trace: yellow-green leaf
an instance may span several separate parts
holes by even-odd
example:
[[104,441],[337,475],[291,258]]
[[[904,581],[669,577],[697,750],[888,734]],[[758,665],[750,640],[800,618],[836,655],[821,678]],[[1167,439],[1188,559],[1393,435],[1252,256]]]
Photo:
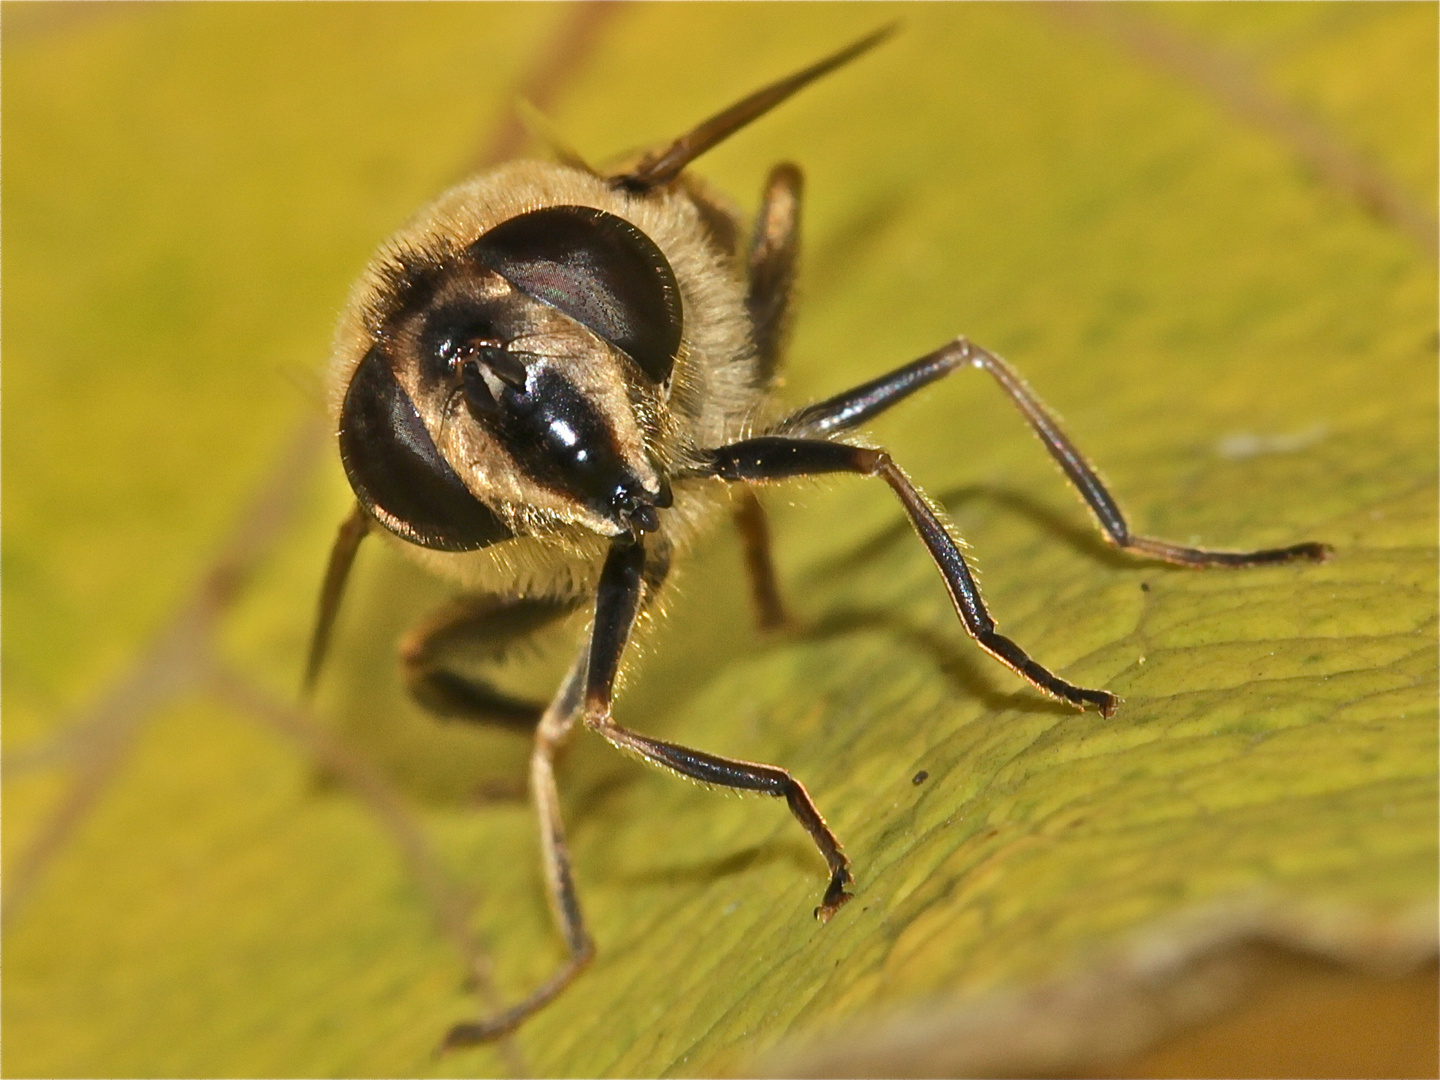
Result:
[[[777,802],[729,799],[652,772],[581,736],[560,771],[575,870],[599,957],[508,1046],[430,1057],[448,1024],[481,1011],[406,838],[422,837],[475,903],[468,916],[506,1001],[530,991],[563,957],[543,896],[529,809],[492,793],[524,777],[524,739],[434,722],[405,701],[392,660],[395,636],[445,595],[380,544],[364,552],[317,712],[361,766],[300,752],[243,699],[195,683],[125,727],[103,710],[210,566],[231,522],[278,467],[302,506],[219,626],[220,651],[256,693],[285,701],[296,685],[325,551],[348,498],[336,461],[288,476],[290,432],[315,418],[330,324],[367,252],[488,144],[514,89],[585,16],[559,6],[7,6],[3,99],[6,1070],[31,1075],[718,1074],[807,1033],[856,1030],[895,1009],[1042,983],[1198,912],[1262,908],[1354,960],[1386,928],[1403,936],[1435,902],[1436,267],[1422,228],[1436,201],[1436,14],[1433,5],[1130,6],[1092,19],[1032,6],[635,5],[598,18],[553,79],[548,113],[582,153],[597,159],[668,137],[747,91],[898,15],[898,37],[705,157],[698,170],[751,208],[771,163],[793,158],[807,170],[806,264],[784,395],[797,403],[847,387],[964,333],[1014,362],[1103,470],[1138,531],[1230,548],[1324,539],[1337,549],[1327,565],[1193,573],[1112,554],[995,386],[961,373],[876,423],[872,433],[945,508],[970,547],[1000,627],[1063,676],[1125,698],[1114,718],[1076,714],[1038,696],[965,640],[935,572],[884,486],[859,479],[771,493],[781,573],[800,628],[771,640],[752,632],[736,542],[717,535],[683,568],[670,619],[646,640],[616,709],[624,723],[691,746],[783,765],[804,780],[856,864],[857,898],[824,927],[810,916],[824,883],[819,858]],[[513,674],[541,694],[564,648]],[[1346,182],[1334,162],[1359,161],[1389,186]],[[1326,136],[1319,157],[1292,122],[1298,114]],[[384,779],[382,794],[348,785],[369,768]],[[404,824],[372,813],[393,796]]]

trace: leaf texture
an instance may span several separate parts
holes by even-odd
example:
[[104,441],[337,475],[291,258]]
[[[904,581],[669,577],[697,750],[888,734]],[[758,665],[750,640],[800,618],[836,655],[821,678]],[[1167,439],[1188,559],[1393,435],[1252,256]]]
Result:
[[[1436,8],[1422,5],[1132,5],[1077,17],[1030,5],[641,5],[613,11],[547,82],[554,125],[595,161],[656,141],[899,14],[896,39],[706,156],[695,169],[752,209],[769,165],[795,159],[808,176],[802,297],[783,392],[795,404],[832,394],[964,333],[1016,364],[1107,476],[1138,532],[1238,549],[1323,539],[1337,549],[1329,564],[1194,573],[1113,554],[996,388],[963,372],[877,422],[870,433],[943,505],[970,548],[999,626],[1062,676],[1125,699],[1114,718],[1075,713],[1038,696],[965,640],[936,574],[883,486],[858,479],[767,493],[795,630],[764,640],[751,629],[736,541],[717,535],[684,566],[669,618],[640,643],[616,712],[623,723],[704,750],[784,765],[805,782],[856,865],[856,899],[825,926],[812,919],[824,867],[780,804],[729,798],[649,772],[582,735],[560,775],[576,875],[599,954],[589,971],[506,1045],[431,1057],[447,1025],[482,1011],[404,846],[336,771],[281,740],[240,699],[190,685],[137,711],[122,740],[102,708],[216,557],[217,544],[301,423],[315,424],[330,323],[369,250],[460,172],[503,121],[514,87],[565,43],[576,11],[554,6],[190,6],[6,9],[4,101],[4,637],[6,1071],[32,1075],[707,1075],[742,1070],[784,1040],[857,1026],[896,1007],[1042,983],[1198,911],[1277,910],[1356,960],[1385,929],[1433,943],[1436,859],[1436,263],[1422,226],[1436,199]],[[562,957],[543,897],[529,809],[493,793],[524,778],[524,739],[435,722],[406,702],[392,658],[396,636],[445,595],[381,544],[364,552],[318,708],[324,728],[382,780],[447,877],[459,883],[503,999],[529,992]],[[261,693],[288,700],[297,681],[325,552],[349,497],[328,446],[322,468],[290,470],[299,509],[216,628],[219,654]],[[1296,115],[1388,186],[1344,181],[1297,135]],[[542,696],[564,648],[520,657],[513,679]],[[77,777],[94,775],[74,819],[56,826]]]

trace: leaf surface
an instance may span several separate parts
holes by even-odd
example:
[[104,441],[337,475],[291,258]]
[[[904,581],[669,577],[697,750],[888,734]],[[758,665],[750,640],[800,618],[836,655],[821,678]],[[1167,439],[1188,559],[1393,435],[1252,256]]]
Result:
[[[194,693],[157,711],[5,930],[7,1071],[26,1075],[474,1075],[528,1069],[539,1075],[713,1074],[737,1070],[787,1037],[854,1025],[896,1006],[1051,979],[1138,931],[1230,903],[1265,902],[1310,927],[1401,928],[1434,903],[1436,872],[1436,272],[1423,243],[1319,174],[1285,136],[1117,36],[1028,6],[907,6],[901,35],[705,157],[697,170],[752,209],[768,165],[793,158],[807,170],[806,264],[784,395],[794,403],[830,395],[964,333],[1015,363],[1104,472],[1138,532],[1238,549],[1321,539],[1337,548],[1330,564],[1193,573],[1112,554],[997,388],[963,372],[875,423],[871,434],[944,506],[968,543],[1000,627],[1065,678],[1123,696],[1110,720],[1043,700],[965,640],[935,572],[883,486],[857,479],[770,493],[781,573],[799,628],[763,641],[751,630],[735,540],[717,535],[684,566],[669,620],[643,642],[616,711],[623,723],[704,750],[781,764],[804,781],[856,864],[857,898],[824,927],[813,920],[823,867],[782,806],[692,788],[578,738],[560,776],[575,870],[599,955],[590,970],[503,1049],[430,1057],[446,1025],[480,1009],[391,838],[346,788],[226,699]],[[64,725],[121,678],[190,588],[298,420],[316,415],[330,323],[369,250],[450,179],[503,114],[506,93],[570,15],[561,7],[329,6],[7,9],[4,88],[5,870],[11,877],[61,801],[68,773],[30,750],[85,755]],[[526,743],[510,734],[437,724],[405,702],[393,661],[394,638],[444,594],[379,544],[364,552],[319,710],[329,727],[384,773],[475,904],[472,919],[506,999],[528,992],[562,957],[539,882],[529,809],[476,793],[523,778]],[[1235,59],[1266,92],[1305,111],[1421,208],[1437,200],[1433,6],[1225,6],[1137,8],[1132,17]],[[738,96],[897,15],[895,7],[642,5],[617,13],[552,107],[557,128],[593,159],[667,138]],[[222,650],[258,687],[287,698],[297,680],[324,556],[348,495],[329,454],[293,524],[221,627]],[[547,686],[564,646],[523,661],[515,678]]]

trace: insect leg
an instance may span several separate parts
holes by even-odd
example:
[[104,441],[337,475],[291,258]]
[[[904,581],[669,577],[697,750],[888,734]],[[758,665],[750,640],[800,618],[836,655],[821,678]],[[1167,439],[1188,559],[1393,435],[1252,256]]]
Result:
[[570,954],[558,970],[525,999],[497,1015],[455,1025],[446,1036],[441,1048],[447,1050],[486,1042],[507,1034],[560,993],[593,957],[594,947],[585,926],[575,890],[565,838],[554,774],[554,755],[566,740],[581,707],[587,656],[583,649],[537,727],[531,762],[530,782],[540,828],[543,867],[552,911]]
[[371,519],[358,501],[349,516],[342,522],[332,549],[323,585],[301,690],[302,700],[308,700],[313,694],[326,654],[347,581],[360,544],[371,528]]
[[566,742],[585,704],[596,667],[605,671],[606,686],[612,685],[622,649],[636,615],[641,592],[658,590],[669,568],[669,552],[656,551],[647,565],[644,548],[637,544],[616,545],[609,556],[597,594],[595,619],[590,641],[582,648],[561,687],[537,725],[531,761],[530,783],[540,825],[542,860],[552,911],[566,943],[570,956],[552,976],[524,1000],[494,1016],[456,1025],[448,1034],[441,1049],[451,1049],[490,1041],[511,1031],[554,998],[577,976],[594,954],[594,945],[583,923],[565,839],[554,773],[555,754]]
[[725,758],[643,736],[615,724],[610,716],[614,680],[626,641],[641,601],[644,555],[637,544],[616,545],[611,551],[600,582],[585,693],[584,723],[621,750],[633,753],[648,762],[699,782],[784,797],[793,815],[807,831],[826,861],[832,877],[815,915],[825,921],[851,896],[843,888],[851,879],[849,861],[803,785],[782,768]]
[[1324,543],[1308,542],[1279,548],[1245,552],[1220,551],[1187,547],[1131,533],[1120,509],[1089,462],[1061,429],[1056,419],[1012,367],[999,357],[962,339],[961,344],[968,351],[971,363],[989,372],[1002,387],[1092,511],[1109,541],[1119,548],[1168,562],[1195,567],[1236,567],[1284,563],[1299,560],[1324,561],[1331,553],[1331,548]]
[[803,176],[795,164],[783,163],[773,168],[767,180],[760,210],[756,218],[748,258],[748,289],[746,303],[753,327],[758,360],[758,381],[768,386],[779,364],[789,319],[791,298],[799,254],[799,234]]
[[964,627],[983,649],[1042,691],[1079,708],[1094,707],[1104,716],[1112,715],[1118,700],[1108,692],[1078,687],[1058,677],[1029,657],[1016,643],[999,633],[983,602],[976,583],[956,543],[930,504],[885,452],[815,439],[800,439],[770,436],[743,441],[712,451],[710,473],[727,480],[753,482],[835,472],[846,472],[883,478],[900,499],[912,523],[936,563]]
[[761,630],[772,630],[781,627],[788,621],[771,554],[771,536],[765,511],[754,491],[747,486],[743,488],[733,509],[733,519],[741,539],[756,621]]
[[574,610],[579,604],[575,599],[543,597],[503,597],[483,595],[459,597],[443,606],[404,637],[399,651],[409,694],[426,709],[442,717],[532,728],[540,717],[544,704],[515,698],[468,674],[462,675],[449,666],[463,652],[485,659],[499,659],[510,644],[526,637]]
[[895,405],[917,391],[969,362],[969,344],[962,338],[864,384],[797,411],[776,425],[776,433],[788,436],[817,436],[845,430],[858,426]]
[[1323,561],[1332,551],[1327,544],[1312,542],[1248,552],[1220,551],[1188,547],[1131,533],[1121,510],[1090,463],[1063,431],[1054,416],[1006,361],[962,337],[938,350],[873,381],[792,414],[777,429],[795,435],[824,434],[851,428],[878,414],[920,388],[961,367],[975,367],[988,371],[1002,387],[1090,509],[1110,543],[1119,548],[1160,560],[1193,567],[1237,567],[1285,563],[1300,560]]
[[[799,234],[803,176],[797,165],[782,162],[770,171],[754,226],[748,257],[748,289],[746,303],[754,335],[757,357],[756,380],[762,386],[770,385],[782,356],[799,253]],[[746,487],[734,506],[733,517],[743,545],[756,619],[761,629],[775,629],[787,621],[771,556],[770,535],[764,509],[755,493]]]

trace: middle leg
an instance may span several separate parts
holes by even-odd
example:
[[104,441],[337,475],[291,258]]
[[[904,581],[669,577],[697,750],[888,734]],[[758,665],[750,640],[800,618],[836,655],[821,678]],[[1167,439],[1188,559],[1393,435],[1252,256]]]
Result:
[[729,481],[753,482],[841,472],[882,477],[894,491],[940,572],[964,628],[983,649],[1040,690],[1081,709],[1093,707],[1108,718],[1119,700],[1108,692],[1080,687],[1060,678],[1034,660],[1012,640],[999,633],[956,542],[926,499],[884,451],[817,439],[770,437],[746,440],[712,451],[709,473]]
[[554,998],[583,970],[594,954],[594,947],[584,922],[573,879],[554,773],[555,756],[568,738],[581,707],[587,660],[587,651],[582,648],[561,687],[537,724],[531,761],[530,784],[539,823],[543,869],[552,911],[566,944],[568,956],[552,976],[520,1002],[499,1014],[454,1025],[446,1037],[441,1049],[453,1049],[490,1041],[510,1032]]

